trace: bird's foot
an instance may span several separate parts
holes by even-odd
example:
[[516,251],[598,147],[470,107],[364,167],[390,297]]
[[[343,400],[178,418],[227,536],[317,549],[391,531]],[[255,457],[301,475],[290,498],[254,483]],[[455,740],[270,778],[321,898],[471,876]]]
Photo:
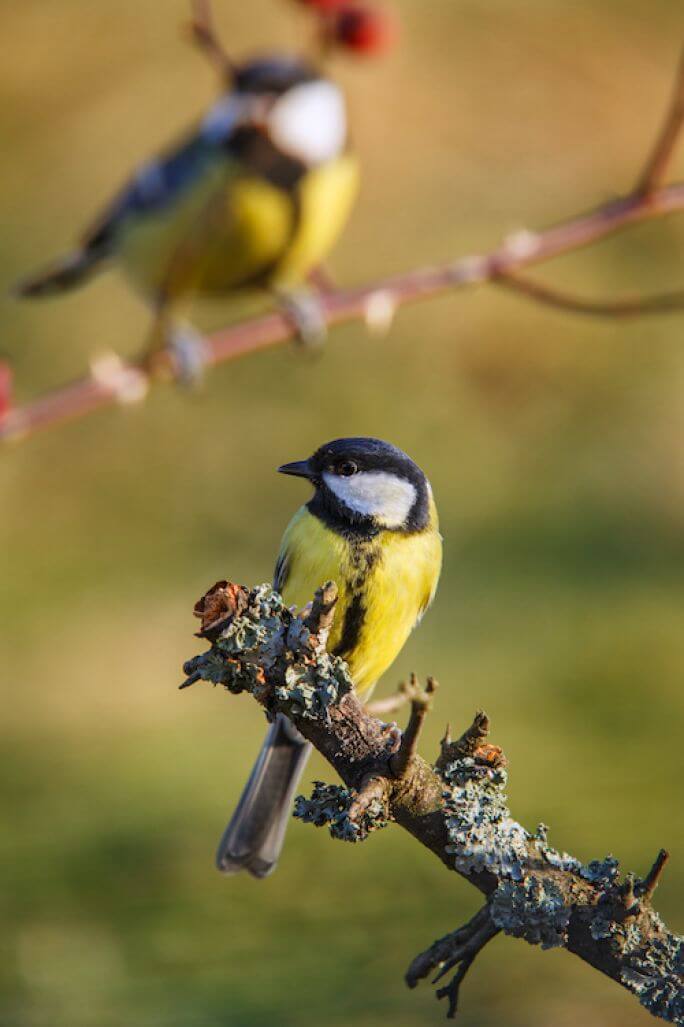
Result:
[[159,338],[155,337],[143,358],[143,365],[149,376],[158,380],[173,380],[183,387],[192,388],[202,383],[208,359],[208,346],[205,337],[191,326],[184,324],[166,325]]
[[175,379],[182,387],[193,388],[202,384],[206,367],[208,362],[209,350],[205,336],[188,324],[177,324],[170,328],[167,335],[168,345],[172,359]]
[[327,337],[327,321],[320,294],[315,291],[303,289],[298,291],[288,292],[277,292],[277,298],[278,304],[283,314],[294,328],[296,341],[303,347],[311,351],[319,350],[325,342]]

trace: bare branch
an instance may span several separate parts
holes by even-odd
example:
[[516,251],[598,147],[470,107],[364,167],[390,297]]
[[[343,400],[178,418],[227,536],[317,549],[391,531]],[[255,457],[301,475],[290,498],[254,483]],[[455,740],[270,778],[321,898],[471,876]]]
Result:
[[232,83],[235,66],[224,47],[217,32],[213,15],[211,0],[191,0],[192,17],[188,27],[191,39],[200,50],[204,53],[226,84]]
[[669,852],[661,848],[649,872],[642,882],[639,890],[642,900],[650,901],[656,889],[663,871],[670,857]]
[[380,717],[397,712],[405,706],[410,701],[411,697],[409,686],[407,682],[401,682],[397,689],[396,693],[385,698],[373,701],[366,704],[366,710],[371,716]]
[[669,107],[652,151],[635,187],[635,193],[647,198],[652,196],[664,182],[684,123],[684,47],[681,53]]
[[436,993],[448,1001],[448,1016],[455,1015],[461,983],[480,950],[499,932],[545,948],[563,947],[634,994],[652,1015],[673,1023],[684,1023],[684,940],[668,930],[649,902],[667,857],[662,851],[644,881],[637,883],[630,874],[620,882],[618,861],[612,857],[585,863],[550,846],[543,824],[532,835],[511,815],[505,793],[506,775],[502,751],[486,741],[489,720],[481,712],[456,743],[446,737],[438,763],[432,768],[417,752],[417,739],[435,687],[422,693],[414,679],[411,686],[412,713],[398,752],[388,742],[387,726],[372,717],[356,697],[345,664],[325,651],[325,625],[312,635],[313,622],[296,615],[269,586],[248,589],[221,581],[195,606],[211,648],[185,663],[186,684],[202,680],[224,685],[231,693],[248,692],[272,714],[283,712],[339,773],[345,787],[317,782],[311,798],[298,797],[295,815],[318,826],[328,825],[332,837],[359,843],[393,820],[436,856],[447,870],[458,873],[485,896],[485,904],[469,923],[440,939],[413,960],[405,978],[411,987],[433,972],[435,983],[455,968],[453,979]]
[[417,753],[417,745],[424,721],[432,705],[432,698],[438,686],[436,680],[428,677],[425,690],[419,686],[416,675],[412,674],[409,683],[409,695],[411,702],[411,710],[409,722],[403,734],[398,752],[390,759],[390,767],[393,775],[398,778],[405,777]]
[[652,315],[660,315],[684,310],[684,290],[642,297],[638,296],[623,297],[615,300],[596,300],[577,296],[564,292],[517,274],[508,273],[493,280],[496,284],[520,293],[536,301],[565,311],[599,317],[616,318],[638,317]]
[[[468,257],[443,265],[413,270],[366,286],[319,295],[321,318],[328,327],[358,319],[376,326],[380,321],[387,326],[395,309],[407,304],[426,300],[454,289],[470,288],[488,281],[499,281],[501,285],[516,271],[599,241],[616,232],[642,221],[684,210],[684,182],[661,189],[647,198],[632,196],[614,201],[591,212],[538,233],[522,232],[506,239],[500,247],[486,256]],[[98,410],[120,403],[126,404],[143,399],[149,387],[156,382],[141,363],[126,364],[112,355],[108,360],[109,373],[91,375],[59,388],[22,406],[11,408],[0,420],[0,439],[23,440],[40,430],[89,415]],[[205,357],[207,368],[286,342],[294,337],[295,331],[291,320],[279,311],[226,328],[206,338]],[[178,379],[183,373],[171,351],[159,354],[159,381]]]

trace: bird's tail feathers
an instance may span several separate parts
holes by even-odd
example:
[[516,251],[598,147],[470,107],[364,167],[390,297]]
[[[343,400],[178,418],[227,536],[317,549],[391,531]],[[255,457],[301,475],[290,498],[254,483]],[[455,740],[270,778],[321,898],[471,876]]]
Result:
[[312,748],[282,714],[278,714],[270,728],[234,814],[219,844],[216,859],[217,869],[229,875],[245,869],[257,878],[265,877],[275,869],[283,844],[295,790]]
[[12,290],[13,295],[24,298],[41,298],[65,291],[80,284],[96,271],[104,256],[99,250],[88,248],[82,248],[74,251],[60,258],[51,265],[16,283]]

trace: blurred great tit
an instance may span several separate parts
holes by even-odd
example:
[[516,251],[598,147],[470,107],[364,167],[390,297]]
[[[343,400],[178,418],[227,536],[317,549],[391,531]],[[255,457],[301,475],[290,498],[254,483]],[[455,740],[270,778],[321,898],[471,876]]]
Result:
[[[328,640],[328,650],[346,661],[357,692],[367,700],[378,678],[388,669],[434,597],[441,569],[442,545],[431,487],[424,473],[405,453],[388,443],[372,438],[344,438],[322,445],[308,460],[282,465],[279,472],[306,478],[314,487],[314,495],[295,515],[284,534],[274,574],[274,585],[288,605],[304,606],[324,581],[335,580],[339,593],[334,624]],[[220,842],[217,854],[217,868],[229,874],[246,868],[254,877],[266,877],[275,867],[282,847],[294,791],[312,748],[281,713],[272,724],[234,814]]]
[[113,260],[118,262],[156,311],[152,350],[176,341],[171,314],[179,299],[199,294],[221,297],[242,289],[260,287],[283,292],[296,288],[324,260],[347,221],[358,187],[358,163],[349,148],[345,100],[340,88],[302,60],[275,57],[250,61],[234,70],[232,90],[219,100],[189,137],[137,171],[72,253],[18,285],[15,292],[24,297],[44,297],[79,285]]

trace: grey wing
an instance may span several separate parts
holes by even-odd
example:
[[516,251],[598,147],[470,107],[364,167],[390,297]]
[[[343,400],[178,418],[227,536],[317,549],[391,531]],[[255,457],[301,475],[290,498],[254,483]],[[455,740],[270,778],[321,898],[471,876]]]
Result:
[[281,593],[287,581],[289,574],[289,555],[287,549],[283,548],[279,554],[275,566],[273,578],[273,586],[275,590]]

